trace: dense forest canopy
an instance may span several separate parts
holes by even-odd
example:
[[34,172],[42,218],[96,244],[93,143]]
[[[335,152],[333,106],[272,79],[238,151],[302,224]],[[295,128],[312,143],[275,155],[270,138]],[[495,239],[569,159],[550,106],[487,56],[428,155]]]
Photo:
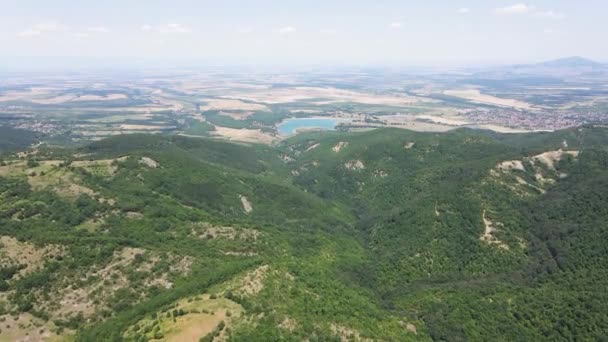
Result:
[[[356,133],[304,133],[273,146],[238,144],[209,139],[164,135],[130,135],[113,137],[72,149],[39,146],[25,150],[37,137],[25,134],[0,134],[3,154],[0,170],[0,319],[0,335],[17,336],[19,323],[34,339],[52,336],[83,341],[176,339],[256,341],[287,340],[331,341],[368,339],[390,341],[425,340],[600,340],[608,331],[608,245],[608,129],[587,126],[549,133],[503,134],[464,128],[440,134],[387,129]],[[24,153],[10,155],[7,148],[21,148]]]

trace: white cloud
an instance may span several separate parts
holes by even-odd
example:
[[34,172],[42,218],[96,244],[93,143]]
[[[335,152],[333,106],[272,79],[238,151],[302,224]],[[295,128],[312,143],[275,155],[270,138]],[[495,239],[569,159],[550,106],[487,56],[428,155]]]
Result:
[[87,31],[98,33],[108,33],[109,31],[109,29],[103,26],[94,26],[96,27],[91,27],[87,28]]
[[237,33],[242,34],[249,34],[253,32],[254,30],[254,28],[252,27],[241,27],[236,30]]
[[34,27],[26,29],[18,33],[18,36],[26,37],[39,36],[43,35],[43,34],[60,30],[62,28],[59,24],[53,23],[43,23],[39,24],[34,26]]
[[293,27],[291,26],[287,26],[279,29],[278,32],[282,34],[289,34],[294,32],[297,30]]
[[543,33],[548,35],[553,34],[559,33],[559,30],[548,28],[543,30]]
[[148,24],[145,24],[140,27],[140,29],[143,31],[150,31],[154,28],[152,26]]
[[60,25],[55,23],[45,23],[41,24],[37,24],[35,28],[42,31],[48,32],[52,31],[56,31],[60,29]]
[[160,28],[160,32],[164,34],[188,34],[192,33],[192,29],[176,23],[171,23],[173,24],[168,24]]
[[495,9],[494,13],[501,15],[526,15],[532,17],[551,19],[563,19],[566,17],[565,14],[557,12],[553,10],[539,10],[532,6],[527,5],[523,3],[519,3],[511,6],[500,8]]
[[534,8],[523,3],[519,3],[514,5],[495,9],[495,13],[497,14],[506,15],[511,15],[526,14],[530,13],[533,9]]
[[467,14],[471,11],[470,10],[469,8],[460,8],[458,11],[458,13],[463,14]]
[[550,11],[541,11],[534,13],[534,15],[541,18],[556,19],[563,19],[565,18],[565,14],[556,12],[552,10],[548,10]]
[[77,38],[86,38],[90,37],[90,34],[81,32],[77,33],[74,33],[73,36]]
[[321,29],[320,32],[322,34],[329,35],[333,35],[337,34],[337,30],[335,29]]
[[18,37],[19,36],[25,37],[38,36],[42,34],[42,31],[35,29],[27,29],[18,33]]
[[402,27],[402,23],[400,22],[394,22],[390,24],[390,27],[394,29],[400,29]]

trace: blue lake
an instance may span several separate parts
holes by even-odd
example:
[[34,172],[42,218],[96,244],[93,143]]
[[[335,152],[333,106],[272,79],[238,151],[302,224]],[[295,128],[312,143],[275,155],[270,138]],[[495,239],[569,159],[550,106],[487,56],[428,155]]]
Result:
[[338,124],[338,120],[329,118],[295,118],[285,120],[277,126],[278,132],[282,135],[291,135],[297,133],[297,130],[305,128],[310,128],[328,130],[334,130],[337,124]]

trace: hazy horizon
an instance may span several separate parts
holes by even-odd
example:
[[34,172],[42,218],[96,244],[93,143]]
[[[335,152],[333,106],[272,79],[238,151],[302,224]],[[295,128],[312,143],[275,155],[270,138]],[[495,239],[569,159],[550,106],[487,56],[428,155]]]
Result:
[[478,68],[485,68],[533,64],[573,57],[579,57],[606,64],[605,60],[587,58],[586,56],[576,56],[560,56],[550,59],[518,61],[481,61],[432,63],[414,62],[374,62],[346,63],[313,61],[309,62],[292,62],[286,61],[282,63],[269,61],[249,62],[230,61],[226,62],[210,59],[183,59],[132,57],[108,57],[102,58],[75,56],[36,56],[0,57],[0,71],[12,70],[21,72],[29,70],[39,72],[43,69],[50,71],[63,71],[68,69],[85,71],[121,69],[138,70],[144,70],[152,68],[173,69],[201,69],[212,68],[243,69],[254,68],[264,70],[292,70],[313,69],[325,70],[348,69],[397,69],[402,71],[413,70],[428,70]]
[[116,63],[120,66],[166,64],[176,66],[207,65],[288,65],[447,66],[496,65],[530,63],[572,56],[580,56],[600,61],[608,61],[608,52],[602,42],[602,33],[608,31],[608,23],[602,19],[608,5],[600,1],[590,0],[576,2],[543,0],[534,2],[464,0],[459,2],[438,1],[422,4],[414,4],[391,0],[374,3],[359,1],[255,1],[234,0],[220,2],[183,0],[171,1],[131,1],[127,3],[115,0],[102,2],[83,1],[76,4],[66,0],[53,1],[27,0],[5,5],[0,16],[0,37],[3,68],[71,67],[71,63],[93,66]]

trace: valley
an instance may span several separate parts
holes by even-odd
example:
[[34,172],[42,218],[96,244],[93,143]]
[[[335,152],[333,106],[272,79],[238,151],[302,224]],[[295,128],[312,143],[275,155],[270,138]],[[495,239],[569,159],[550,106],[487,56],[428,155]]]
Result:
[[[297,70],[279,75],[274,71],[261,69],[250,75],[239,70],[222,72],[210,69],[163,72],[142,69],[123,75],[84,72],[71,75],[49,75],[7,74],[0,82],[0,124],[53,136],[53,142],[60,145],[97,141],[110,136],[136,133],[179,134],[190,136],[217,137],[229,140],[272,144],[284,138],[282,121],[322,119],[336,122],[338,130],[353,131],[385,127],[395,127],[418,131],[442,132],[461,127],[481,128],[501,132],[551,131],[587,124],[604,122],[608,99],[608,70],[605,66],[588,68],[592,61],[563,59],[546,64],[497,68],[458,68],[432,72],[414,69],[390,74],[390,80],[382,70],[347,69],[339,73],[323,69],[307,72]],[[557,72],[570,67],[568,74]],[[546,75],[556,69],[555,77]]]
[[608,50],[606,44],[608,1],[499,2],[495,1],[248,1],[138,0],[70,1],[4,0],[0,17],[0,342],[329,342],[608,341]]

